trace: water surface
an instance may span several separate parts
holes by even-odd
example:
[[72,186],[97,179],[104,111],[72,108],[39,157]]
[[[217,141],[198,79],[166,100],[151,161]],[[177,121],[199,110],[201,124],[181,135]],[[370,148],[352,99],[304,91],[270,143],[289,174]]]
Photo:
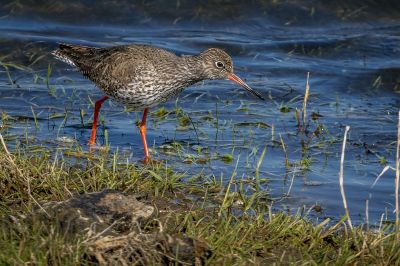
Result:
[[[344,165],[346,193],[353,221],[364,223],[366,199],[368,200],[370,220],[377,223],[382,215],[393,220],[394,198],[394,173],[388,170],[373,188],[373,181],[386,165],[395,166],[395,144],[400,85],[400,25],[398,4],[388,4],[377,7],[374,3],[360,4],[356,1],[334,5],[297,1],[271,4],[264,1],[240,2],[229,4],[216,1],[192,3],[186,1],[164,4],[156,1],[133,4],[127,1],[88,1],[61,2],[20,4],[10,1],[1,8],[0,20],[0,110],[3,114],[3,134],[22,143],[28,138],[34,143],[51,147],[55,151],[69,145],[78,145],[87,150],[94,101],[102,96],[102,92],[76,71],[51,57],[50,52],[61,42],[86,45],[105,46],[134,43],[150,44],[181,54],[196,54],[210,47],[222,48],[233,56],[235,72],[266,97],[267,101],[260,101],[230,81],[210,81],[199,83],[184,91],[179,98],[154,108],[148,123],[148,141],[152,147],[151,154],[158,160],[167,160],[168,164],[188,178],[200,175],[206,180],[214,177],[228,181],[238,161],[236,180],[244,179],[253,182],[258,161],[264,148],[267,152],[258,169],[262,187],[276,202],[277,206],[294,210],[302,206],[311,207],[316,204],[322,207],[322,212],[312,213],[322,218],[330,217],[337,221],[344,213],[340,196],[338,180],[341,146],[345,125],[351,126]],[[98,133],[98,144],[109,144],[112,151],[118,151],[134,164],[143,157],[142,146],[136,125],[142,114],[131,112],[115,101],[107,101],[101,111],[102,125]],[[310,92],[306,132],[299,132],[295,112],[301,112],[307,72],[310,72]],[[281,138],[285,145],[289,163],[287,168]],[[51,75],[47,75],[49,63],[51,67]],[[168,112],[165,116],[159,117],[163,110]],[[290,190],[290,197],[282,198]]]

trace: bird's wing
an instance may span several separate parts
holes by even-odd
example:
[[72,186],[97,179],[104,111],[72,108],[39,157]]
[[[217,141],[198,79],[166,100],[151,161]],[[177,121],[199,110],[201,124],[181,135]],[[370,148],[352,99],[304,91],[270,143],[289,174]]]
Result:
[[127,45],[104,48],[99,48],[76,45],[60,44],[59,49],[53,52],[56,58],[78,68],[84,75],[107,93],[111,87],[122,87],[134,84],[136,82],[145,81],[145,79],[151,79],[157,76],[164,76],[168,74],[164,71],[166,66],[172,69],[171,62],[174,62],[177,57],[175,54],[159,48],[143,45]]

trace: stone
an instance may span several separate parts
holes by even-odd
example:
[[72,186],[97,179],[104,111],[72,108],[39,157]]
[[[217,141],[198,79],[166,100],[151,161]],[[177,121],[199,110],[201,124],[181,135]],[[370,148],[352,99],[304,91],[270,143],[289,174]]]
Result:
[[167,222],[171,216],[178,212],[185,212],[189,209],[161,198],[142,197],[134,194],[130,195],[116,190],[107,189],[100,192],[82,194],[62,202],[48,202],[35,209],[33,215],[25,219],[36,219],[50,227],[56,227],[64,236],[74,239],[78,236],[83,238],[83,242],[86,247],[88,261],[104,265],[169,265],[173,264],[192,265],[204,265],[205,259],[212,254],[208,244],[205,240],[192,238],[180,232],[174,232],[177,227]]
[[48,202],[42,205],[42,208],[37,208],[37,213],[41,216],[41,220],[46,220],[48,223],[57,224],[61,231],[73,235],[77,233],[86,233],[90,235],[101,233],[107,235],[113,232],[120,233],[128,232],[133,227],[140,227],[140,223],[145,222],[154,212],[154,207],[143,203],[136,199],[140,196],[134,195],[128,195],[118,191],[108,189],[100,192],[96,192],[84,194],[78,196],[62,202]]

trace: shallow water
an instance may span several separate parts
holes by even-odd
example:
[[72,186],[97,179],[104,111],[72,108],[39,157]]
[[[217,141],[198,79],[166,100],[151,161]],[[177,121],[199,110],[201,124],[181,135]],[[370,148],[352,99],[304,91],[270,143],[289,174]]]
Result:
[[[200,174],[207,177],[214,175],[227,181],[238,165],[236,180],[245,179],[253,181],[256,167],[265,146],[266,154],[259,167],[259,175],[262,180],[261,187],[277,201],[276,206],[294,210],[303,206],[310,207],[316,204],[322,207],[322,212],[314,214],[322,218],[330,217],[337,221],[344,213],[338,183],[341,147],[345,125],[351,126],[344,165],[346,195],[353,220],[359,224],[365,221],[365,206],[368,199],[370,221],[378,222],[382,215],[393,220],[394,198],[394,173],[390,170],[372,187],[374,180],[386,165],[395,166],[395,144],[400,85],[400,10],[396,4],[380,7],[359,7],[356,0],[352,6],[339,5],[335,7],[299,1],[285,4],[267,4],[262,1],[254,1],[254,6],[241,4],[224,4],[217,1],[200,4],[177,1],[174,5],[162,4],[157,1],[136,5],[123,1],[118,4],[108,1],[95,5],[88,1],[57,2],[18,5],[9,0],[0,10],[0,63],[11,63],[30,67],[22,70],[9,65],[10,80],[5,69],[0,66],[0,110],[3,114],[3,125],[13,125],[3,129],[8,138],[16,137],[22,144],[27,136],[34,143],[60,149],[72,141],[87,150],[93,108],[91,102],[102,96],[101,91],[68,66],[52,58],[49,54],[61,42],[101,46],[134,43],[150,44],[182,54],[196,54],[209,47],[219,47],[231,54],[234,60],[236,73],[267,98],[263,103],[236,85],[227,81],[209,81],[200,83],[184,91],[177,101],[171,101],[150,111],[156,112],[163,106],[169,113],[163,118],[152,112],[148,126],[148,141],[153,148],[151,154],[158,160],[167,160],[169,165],[188,176]],[[142,158],[142,146],[135,123],[141,118],[141,113],[132,113],[116,102],[107,101],[101,111],[105,126],[98,131],[98,142],[105,146],[104,128],[108,133],[108,142],[113,151],[118,150],[134,162]],[[299,132],[295,115],[296,109],[301,111],[307,73],[310,72],[310,95],[307,106],[308,124],[306,133]],[[285,144],[290,165],[286,168],[284,151],[281,145],[280,136]],[[16,119],[11,123],[4,120],[4,113]],[[53,67],[46,86],[48,63]],[[290,189],[290,197],[281,198]],[[184,111],[177,116],[176,108]]]

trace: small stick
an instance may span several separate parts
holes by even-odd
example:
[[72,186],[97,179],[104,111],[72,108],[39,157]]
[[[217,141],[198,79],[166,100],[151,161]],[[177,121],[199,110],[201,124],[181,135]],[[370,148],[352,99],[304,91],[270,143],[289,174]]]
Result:
[[353,229],[353,228],[350,216],[347,205],[347,203],[344,190],[343,181],[343,167],[344,161],[345,149],[347,138],[348,131],[350,130],[350,126],[346,126],[343,142],[342,149],[340,165],[339,181],[341,194],[343,202],[343,204],[347,218],[348,224],[351,230]]
[[308,98],[309,94],[309,88],[310,90],[309,82],[310,72],[308,72],[307,75],[306,88],[304,97],[303,108],[302,114],[303,126],[303,130],[304,130],[306,125],[307,103]]
[[[399,110],[398,125],[397,143],[396,154],[396,170],[395,189],[395,195],[396,219],[396,227],[397,233],[399,232],[399,180],[400,172],[399,168],[400,150],[400,112]],[[399,233],[397,236],[398,239],[400,237]]]

